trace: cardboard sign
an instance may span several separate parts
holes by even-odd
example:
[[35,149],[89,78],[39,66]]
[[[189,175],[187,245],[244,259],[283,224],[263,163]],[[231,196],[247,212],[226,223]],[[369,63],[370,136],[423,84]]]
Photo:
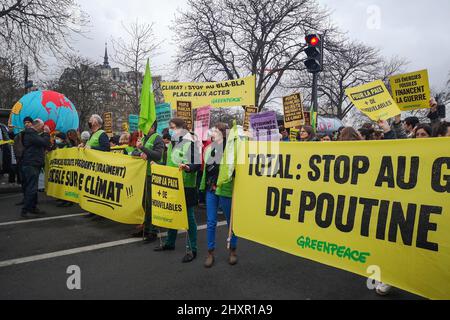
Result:
[[258,108],[253,106],[244,106],[245,114],[243,129],[243,130],[248,132],[250,128],[250,116],[253,114],[257,114],[258,112]]
[[300,92],[283,98],[284,116],[285,128],[293,128],[302,125],[302,121],[304,120],[303,108],[303,104],[302,102]]
[[387,120],[400,114],[401,111],[391,96],[384,84],[380,79],[371,83],[352,88],[346,90],[347,95],[351,101],[358,109],[369,117],[372,121]]
[[407,111],[430,108],[429,102],[431,98],[431,94],[430,90],[428,72],[427,70],[424,70],[415,72],[396,76],[390,78],[390,82],[392,90],[392,95],[397,104],[402,111]]
[[177,117],[182,119],[186,122],[188,130],[191,131],[193,130],[192,109],[192,103],[187,101],[177,101]]
[[208,106],[196,110],[195,132],[198,138],[202,140],[202,141],[206,141],[208,137],[208,133],[210,125],[211,115],[211,108],[212,107]]
[[163,130],[169,127],[169,123],[172,117],[172,110],[169,104],[163,103],[165,104],[160,104],[156,106],[156,110],[157,118],[158,129],[157,130],[159,134],[162,134]]
[[279,133],[278,124],[276,116],[276,112],[266,112],[262,113],[254,114],[250,116],[250,120],[251,132],[254,140],[261,141],[280,141]]
[[130,133],[134,133],[134,132],[138,131],[138,127],[139,117],[138,115],[129,115],[129,127]]
[[107,112],[103,114],[104,127],[105,133],[110,137],[114,136],[113,135],[113,116],[112,112]]

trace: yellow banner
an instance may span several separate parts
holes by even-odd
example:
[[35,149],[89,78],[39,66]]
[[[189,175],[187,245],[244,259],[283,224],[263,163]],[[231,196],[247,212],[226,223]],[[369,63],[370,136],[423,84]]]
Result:
[[84,210],[124,224],[142,224],[144,220],[144,212],[142,205],[147,166],[145,161],[138,159],[134,159],[129,156],[75,148],[55,150],[47,156],[46,175],[46,191],[49,196],[79,204]]
[[[233,203],[234,221],[234,231],[238,236],[302,257],[377,280],[425,297],[435,299],[450,299],[450,151],[447,138],[435,139],[425,139],[418,145],[417,141],[407,140],[368,142],[335,142],[324,147],[319,143],[304,144],[298,143],[271,144],[260,143],[259,146],[252,142],[241,145],[241,156],[245,163],[237,166]],[[248,199],[261,199],[254,202]]]
[[188,230],[187,208],[184,189],[184,185],[182,173],[178,168],[156,165],[152,165],[152,223],[153,225],[169,229],[178,230]]
[[390,82],[392,90],[392,95],[397,104],[402,111],[407,111],[430,108],[430,103],[431,95],[429,83],[428,71],[425,70],[415,72],[396,76],[390,78]]
[[250,77],[221,82],[211,83],[191,83],[169,82],[162,82],[161,86],[164,96],[165,102],[170,104],[174,110],[177,106],[177,101],[182,101],[191,102],[193,108],[198,108],[206,106],[221,107],[230,107],[246,105],[255,105],[255,93],[256,79],[254,75]]
[[346,94],[354,105],[371,119],[375,121],[382,120],[387,120],[400,114],[401,112],[382,81],[378,80],[371,83],[352,88],[346,90]]
[[0,142],[0,146],[3,145],[8,144],[13,145],[14,143],[14,141],[12,140],[4,141],[6,140],[1,140]]

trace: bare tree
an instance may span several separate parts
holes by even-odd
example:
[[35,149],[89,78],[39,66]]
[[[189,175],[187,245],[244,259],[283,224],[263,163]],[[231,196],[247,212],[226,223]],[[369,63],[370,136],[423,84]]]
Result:
[[74,0],[2,0],[0,7],[0,40],[1,46],[23,58],[24,62],[29,56],[37,67],[43,66],[43,54],[50,53],[54,55],[62,55],[70,45],[71,35],[83,33],[83,29],[88,23],[87,16],[79,7]]
[[131,90],[127,85],[118,83],[121,93],[127,96],[130,100],[134,110],[132,111],[135,113],[140,111],[140,94],[142,81],[143,77],[142,74],[145,68],[147,59],[155,54],[160,45],[155,38],[153,31],[153,24],[140,23],[137,21],[128,25],[122,24],[122,25],[127,35],[126,39],[120,38],[112,40],[113,47],[114,51],[113,56],[113,61],[119,65],[128,72],[132,87]]
[[[319,85],[318,89],[319,99],[319,113],[328,116],[335,116],[341,120],[348,116],[354,107],[352,103],[348,100],[345,91],[349,88],[353,87],[376,80],[381,80],[388,84],[389,77],[400,72],[407,63],[405,60],[396,57],[389,60],[385,59],[376,48],[371,47],[358,42],[341,39],[333,39],[327,38],[328,43],[324,56],[324,70],[319,76]],[[296,73],[287,83],[287,87],[292,89],[297,88],[309,93],[312,81],[312,76],[305,71]],[[352,117],[356,116],[352,112]]]
[[112,90],[109,82],[102,78],[100,70],[95,67],[95,63],[87,58],[77,55],[67,55],[63,63],[64,70],[59,78],[47,84],[49,89],[55,90],[65,95],[76,105],[80,118],[80,125],[81,129],[87,129],[88,118],[93,114],[101,114],[105,111],[105,107],[110,103]]
[[0,109],[10,109],[20,98],[23,93],[23,90],[21,90],[21,76],[22,66],[20,62],[15,55],[9,52],[0,52]]
[[316,32],[331,29],[327,24],[328,13],[320,7],[315,0],[193,0],[189,0],[189,9],[185,12],[180,12],[174,23],[176,36],[175,40],[179,45],[177,56],[177,68],[192,76],[193,80],[215,81],[226,79],[230,80],[253,74],[257,75],[256,94],[256,103],[261,110],[270,99],[287,70],[296,70],[304,68],[303,64],[305,44],[302,40],[306,33],[312,31]]

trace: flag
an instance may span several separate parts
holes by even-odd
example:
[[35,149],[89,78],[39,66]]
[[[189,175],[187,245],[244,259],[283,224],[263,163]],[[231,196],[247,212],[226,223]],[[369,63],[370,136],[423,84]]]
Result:
[[146,69],[145,73],[144,78],[140,100],[141,107],[140,112],[138,127],[140,131],[142,131],[146,135],[149,131],[156,120],[156,109],[153,88],[152,77],[149,64],[149,61],[147,61]]
[[231,182],[236,165],[237,164],[239,136],[236,121],[235,121],[232,129],[230,132],[227,142],[223,157],[221,164],[222,168],[227,168],[224,170],[220,170],[217,184],[219,187],[227,183]]

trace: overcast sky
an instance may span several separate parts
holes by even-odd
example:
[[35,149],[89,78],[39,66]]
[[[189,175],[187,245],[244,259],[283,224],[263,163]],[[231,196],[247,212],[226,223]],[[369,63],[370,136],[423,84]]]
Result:
[[[328,7],[332,12],[333,21],[343,31],[348,32],[348,36],[381,49],[383,54],[388,57],[396,55],[406,58],[410,63],[408,67],[409,72],[424,69],[429,69],[431,86],[439,90],[444,88],[450,71],[450,38],[448,34],[450,30],[450,0],[430,0],[426,1],[418,0],[317,0],[323,5]],[[105,41],[110,42],[110,38],[123,35],[121,23],[137,20],[155,23],[155,33],[159,40],[164,42],[161,49],[162,54],[154,59],[152,67],[157,69],[157,73],[167,76],[166,70],[174,54],[175,46],[172,41],[172,34],[170,26],[178,9],[186,9],[186,0],[126,0],[77,0],[83,9],[90,15],[91,23],[90,39],[79,39],[75,46],[80,53],[102,63]]]

